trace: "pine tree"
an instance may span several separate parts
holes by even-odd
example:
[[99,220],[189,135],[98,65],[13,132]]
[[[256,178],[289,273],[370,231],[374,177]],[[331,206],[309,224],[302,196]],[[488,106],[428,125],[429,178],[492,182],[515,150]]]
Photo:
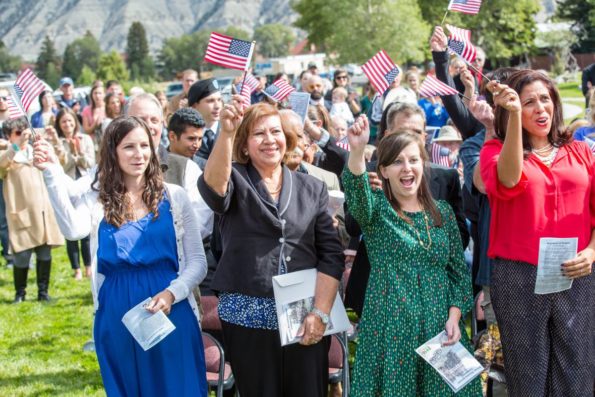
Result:
[[66,46],[63,56],[63,62],[62,66],[63,74],[72,77],[78,84],[83,67],[86,66],[93,71],[97,69],[99,59],[102,53],[99,42],[90,31],[87,31],[83,37],[75,40]]
[[36,72],[38,76],[49,84],[54,87],[58,85],[59,79],[59,74],[61,70],[61,64],[59,56],[57,54],[54,43],[49,36],[46,35],[41,48],[36,64]]
[[149,47],[144,26],[139,22],[133,22],[129,30],[127,40],[127,65],[133,80],[141,80],[146,81],[152,79],[154,76],[154,67],[152,59],[149,53]]

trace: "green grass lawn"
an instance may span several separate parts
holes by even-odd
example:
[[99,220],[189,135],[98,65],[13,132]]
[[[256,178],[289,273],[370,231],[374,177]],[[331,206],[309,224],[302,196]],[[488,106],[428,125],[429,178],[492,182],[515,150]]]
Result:
[[41,303],[36,300],[37,292],[34,269],[30,271],[26,302],[16,305],[12,304],[14,293],[12,270],[6,268],[4,264],[0,267],[0,396],[105,396],[95,353],[82,351],[83,344],[91,338],[92,328],[92,303],[89,280],[75,281],[66,255],[65,247],[53,249],[53,261],[50,291],[53,301],[49,303]]

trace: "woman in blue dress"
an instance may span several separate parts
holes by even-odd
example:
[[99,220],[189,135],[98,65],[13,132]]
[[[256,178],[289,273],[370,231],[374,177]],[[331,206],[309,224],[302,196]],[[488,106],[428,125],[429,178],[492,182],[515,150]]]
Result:
[[[134,117],[121,117],[111,122],[103,139],[98,166],[91,188],[74,200],[69,199],[69,181],[60,168],[43,158],[46,154],[41,150],[36,150],[36,165],[44,171],[44,176],[61,229],[68,239],[75,240],[86,234],[91,234],[91,250],[94,255],[92,285],[96,310],[94,332],[97,355],[107,396],[207,396],[207,387],[203,348],[198,319],[198,312],[192,290],[206,275],[206,263],[197,220],[185,191],[180,187],[164,183],[149,130],[143,121]],[[175,330],[153,347],[145,352],[121,322],[125,313],[148,297],[152,298],[146,309],[153,313],[162,310],[175,325]]]

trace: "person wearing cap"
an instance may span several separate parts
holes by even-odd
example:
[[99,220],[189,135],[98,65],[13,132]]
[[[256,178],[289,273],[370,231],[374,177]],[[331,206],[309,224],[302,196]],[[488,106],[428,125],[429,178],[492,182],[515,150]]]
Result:
[[74,94],[74,84],[72,78],[68,77],[64,77],[59,81],[61,93],[60,99],[58,103],[61,108],[65,108],[66,107],[71,109],[78,113],[78,111],[86,106],[86,102],[83,98],[77,99]]
[[198,79],[198,71],[191,69],[187,69],[182,72],[182,92],[179,94],[171,98],[168,108],[168,115],[172,114],[181,108],[188,106],[188,93],[191,87]]
[[204,159],[208,159],[219,131],[219,119],[223,104],[222,98],[217,79],[211,78],[209,79],[201,80],[193,84],[190,88],[188,94],[188,106],[193,108],[198,111],[204,120],[205,124],[204,134],[201,147],[196,155]]
[[460,147],[462,143],[462,138],[459,132],[453,127],[449,125],[446,125],[441,128],[438,136],[433,139],[431,147],[431,157],[433,163],[450,168],[456,168],[459,164],[459,158],[458,156]]

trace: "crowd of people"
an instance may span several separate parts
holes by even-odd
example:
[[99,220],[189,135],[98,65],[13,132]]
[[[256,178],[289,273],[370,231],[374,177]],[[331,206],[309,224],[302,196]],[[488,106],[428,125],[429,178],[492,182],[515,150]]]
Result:
[[[510,396],[592,396],[595,376],[595,283],[591,265],[595,260],[595,133],[595,92],[590,91],[589,119],[565,127],[560,97],[553,81],[545,72],[511,68],[484,71],[485,54],[480,50],[471,66],[447,53],[447,35],[437,26],[430,40],[433,61],[429,71],[414,67],[400,71],[385,94],[380,96],[368,82],[360,91],[345,68],[336,69],[330,81],[322,78],[315,63],[295,78],[296,89],[311,96],[304,120],[285,103],[272,100],[263,93],[268,80],[261,75],[249,107],[236,92],[226,104],[217,81],[189,69],[181,73],[183,92],[168,100],[163,92],[125,94],[119,81],[95,82],[86,101],[73,96],[74,82],[68,76],[60,79],[60,98],[47,91],[39,95],[40,110],[30,118],[9,119],[6,98],[11,94],[0,87],[0,120],[4,137],[0,141],[0,234],[2,253],[14,275],[15,303],[25,302],[28,273],[35,253],[38,300],[49,301],[51,249],[65,244],[75,281],[90,277],[95,312],[93,334],[102,377],[107,396],[206,396],[208,388],[201,330],[201,299],[216,296],[221,327],[219,335],[240,396],[327,396],[330,336],[324,336],[337,292],[357,316],[358,341],[349,393],[353,396],[445,396],[454,394],[437,372],[416,354],[415,349],[444,330],[446,346],[460,342],[472,353],[474,348],[464,322],[478,300],[485,315],[487,331],[501,338],[507,389]],[[311,268],[317,269],[314,306],[302,323],[299,343],[281,347],[272,277]],[[560,263],[560,274],[573,280],[570,290],[542,295],[534,293],[541,238],[577,238],[577,255]],[[146,352],[134,339],[120,319],[131,309],[149,297],[148,312],[164,311],[176,330]],[[461,94],[421,98],[418,88],[429,73]],[[482,396],[480,378],[472,381],[456,395]],[[345,205],[337,211],[329,211],[329,195],[344,191]],[[340,396],[342,385],[333,385],[331,392]],[[282,72],[274,80],[291,78]]]

